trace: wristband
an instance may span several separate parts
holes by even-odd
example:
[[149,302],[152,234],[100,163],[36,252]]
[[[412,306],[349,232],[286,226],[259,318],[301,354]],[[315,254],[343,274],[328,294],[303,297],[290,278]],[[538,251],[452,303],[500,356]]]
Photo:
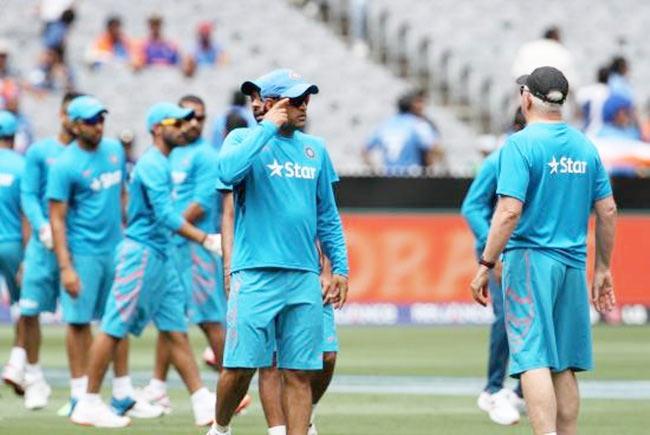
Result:
[[483,259],[483,257],[481,257],[478,262],[479,264],[484,266],[488,268],[488,269],[492,269],[494,268],[496,263],[494,262],[490,262]]

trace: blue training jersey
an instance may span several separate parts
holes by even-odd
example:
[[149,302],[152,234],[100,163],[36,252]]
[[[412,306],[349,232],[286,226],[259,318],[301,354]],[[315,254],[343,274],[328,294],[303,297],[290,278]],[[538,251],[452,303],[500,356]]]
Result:
[[254,128],[237,129],[230,133],[225,141],[219,157],[219,176],[224,185],[233,185],[235,209],[235,223],[232,271],[255,268],[272,267],[319,272],[319,258],[316,246],[316,239],[320,241],[322,248],[332,264],[333,274],[348,275],[348,260],[341,222],[335,202],[332,186],[336,175],[322,139],[296,131],[290,138],[279,135],[277,127],[272,122],[264,121]]
[[[40,141],[28,148],[25,158],[25,172],[21,184],[21,203],[23,211],[29,222],[33,232],[37,233],[43,225],[49,223],[49,207],[46,195],[46,190],[50,169],[65,148],[56,138],[49,138]],[[38,237],[33,238],[39,242]]]
[[12,150],[1,148],[0,151],[0,242],[17,241],[22,241],[22,215],[20,203],[20,186],[24,171],[25,164],[23,156]]
[[153,146],[143,154],[134,167],[129,185],[128,223],[125,233],[126,237],[151,247],[166,258],[172,239],[172,233],[177,231],[185,222],[181,215],[175,211],[172,202],[172,188],[171,169],[167,157],[157,148]]
[[122,146],[115,140],[103,138],[95,151],[87,151],[81,148],[76,141],[70,144],[60,155],[51,169],[47,185],[47,200],[66,202],[68,206],[66,224],[68,244],[71,252],[80,255],[100,255],[112,253],[121,238],[121,228],[122,218],[121,195],[125,174],[125,156]]
[[489,155],[484,161],[482,166],[472,183],[466,195],[462,205],[461,212],[467,222],[475,237],[477,256],[481,255],[485,247],[490,226],[491,219],[494,212],[497,199],[496,191],[497,189],[497,174],[499,154],[499,149]]
[[[217,166],[218,154],[206,141],[200,139],[192,144],[177,147],[173,149],[169,157],[173,187],[173,192],[172,196],[175,210],[177,214],[182,215],[191,203],[198,203],[204,211],[204,215],[193,224],[207,233],[212,233],[216,231],[214,220],[215,206],[218,193],[215,188],[218,182]],[[178,235],[174,238],[176,243],[184,243],[188,240]]]
[[588,221],[594,202],[612,195],[609,179],[595,147],[582,133],[564,123],[532,123],[521,131],[509,137],[501,151],[499,161],[497,194],[516,198],[524,203],[521,218],[505,250],[520,248],[542,249],[549,255],[571,267],[585,268]]

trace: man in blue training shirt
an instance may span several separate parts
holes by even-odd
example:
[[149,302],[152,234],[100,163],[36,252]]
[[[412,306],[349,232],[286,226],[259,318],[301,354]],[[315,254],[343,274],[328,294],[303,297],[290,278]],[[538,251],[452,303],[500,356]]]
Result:
[[[23,263],[23,275],[19,305],[20,309],[20,321],[24,330],[24,347],[13,349],[11,358],[4,375],[5,379],[13,379],[14,384],[24,385],[24,404],[27,409],[43,409],[47,404],[51,391],[39,364],[40,331],[39,316],[41,312],[55,312],[59,293],[58,266],[52,248],[52,236],[49,220],[49,212],[45,192],[49,170],[66,145],[73,140],[70,123],[65,112],[69,101],[81,95],[77,93],[67,93],[62,100],[60,112],[61,129],[57,137],[38,141],[28,149],[25,158],[25,169],[20,185],[21,204],[23,212],[32,228]],[[15,354],[19,356],[18,361],[14,359]]]
[[609,311],[615,303],[610,266],[614,240],[616,208],[609,180],[596,149],[585,136],[562,121],[562,108],[570,87],[563,73],[552,67],[540,67],[517,81],[521,86],[521,106],[528,125],[525,129],[509,137],[499,156],[497,191],[499,198],[477,274],[471,284],[474,299],[484,306],[487,302],[489,274],[503,250],[506,326],[510,351],[510,375],[521,378],[530,421],[536,434],[575,434],[577,430],[579,395],[575,372],[593,369],[590,313],[585,270],[588,220],[593,207],[596,214],[596,256],[591,298],[596,310]]
[[[128,333],[139,335],[151,319],[168,344],[172,361],[190,392],[196,425],[207,426],[212,421],[214,397],[202,384],[186,332],[185,306],[186,294],[180,282],[177,269],[173,263],[172,232],[202,244],[209,251],[218,254],[222,251],[220,234],[208,234],[192,225],[173,209],[171,173],[167,158],[174,147],[184,143],[182,124],[193,115],[193,111],[170,103],[158,103],[151,108],[147,117],[147,126],[153,137],[154,145],[139,160],[134,169],[129,185],[128,221],[124,239],[116,250],[115,278],[106,305],[106,311],[102,319],[100,332],[94,342],[90,354],[88,388],[71,415],[71,419],[74,423],[99,427],[124,427],[130,423],[130,418],[114,414],[102,401],[99,392],[110,358],[127,341]],[[113,409],[118,408],[112,400]]]
[[[228,304],[226,345],[224,355],[224,370],[219,380],[216,421],[209,433],[215,435],[230,433],[229,423],[237,406],[246,392],[255,368],[272,366],[274,345],[277,345],[277,362],[284,379],[283,394],[289,435],[305,434],[308,429],[311,406],[311,371],[322,370],[323,304],[331,302],[338,308],[344,304],[347,294],[347,253],[341,224],[332,189],[335,173],[322,140],[299,131],[306,123],[306,113],[310,95],[319,92],[317,87],[305,81],[293,71],[286,71],[282,80],[277,80],[267,89],[261,89],[268,110],[262,122],[256,128],[235,130],[227,137],[220,154],[219,177],[224,184],[234,186],[235,224],[231,288]],[[333,272],[332,284],[322,297],[319,279],[319,255],[315,242],[320,240],[324,253],[331,259]]]
[[[24,174],[25,159],[13,150],[14,140],[17,129],[17,119],[11,112],[1,109],[0,114],[0,275],[4,280],[8,287],[11,304],[18,302],[20,295],[20,289],[18,281],[18,273],[23,257],[23,215],[20,204],[20,184]],[[13,387],[16,392],[20,394],[24,388],[24,373],[26,357],[24,349],[25,345],[25,330],[24,319],[19,318],[16,324],[14,343],[9,360],[3,372],[3,381]]]
[[[205,104],[201,98],[193,95],[186,95],[180,99],[179,106],[192,110],[191,119],[184,123],[183,134],[187,145],[176,147],[170,152],[169,161],[174,188],[172,194],[175,212],[200,229],[208,233],[219,233],[215,223],[216,204],[218,193],[214,186],[219,182],[216,169],[218,154],[202,137],[206,116]],[[190,322],[200,326],[218,362],[217,370],[220,370],[225,336],[225,324],[226,296],[223,287],[223,275],[221,257],[216,257],[200,245],[176,234],[174,240],[176,257],[174,261],[187,296],[187,312]],[[154,375],[145,391],[151,400],[169,409],[171,405],[167,393],[166,382],[170,361],[169,349],[162,334],[158,339]]]
[[[63,150],[50,170],[45,194],[49,202],[54,249],[57,259],[62,287],[61,300],[64,321],[68,324],[66,341],[71,377],[71,409],[87,387],[86,371],[92,337],[90,321],[101,318],[114,274],[113,258],[116,245],[121,239],[122,209],[121,202],[125,172],[125,158],[123,149],[117,141],[103,138],[104,119],[107,111],[98,99],[88,96],[80,96],[68,103],[67,112],[76,140]],[[114,365],[113,395],[118,399],[125,399],[133,396],[133,389],[127,370],[127,346],[126,342],[116,354]],[[152,412],[146,404],[128,410],[138,416],[147,417]]]

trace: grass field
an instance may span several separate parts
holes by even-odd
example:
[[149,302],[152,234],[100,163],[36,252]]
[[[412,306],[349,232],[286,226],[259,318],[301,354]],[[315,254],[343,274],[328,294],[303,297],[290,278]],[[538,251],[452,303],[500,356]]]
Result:
[[[487,329],[480,327],[449,327],[404,328],[340,328],[341,350],[337,372],[340,376],[319,407],[317,422],[321,435],[367,435],[379,433],[391,433],[408,435],[431,434],[528,434],[530,429],[525,419],[513,428],[496,426],[474,406],[486,362]],[[23,409],[22,402],[7,388],[0,389],[0,434],[50,434],[54,435],[100,433],[105,431],[72,426],[65,418],[55,416],[56,409],[67,400],[68,390],[65,377],[66,362],[63,347],[63,329],[51,326],[44,332],[43,360],[55,389],[49,408],[33,413]],[[598,327],[594,329],[596,372],[580,376],[586,381],[645,381],[640,388],[650,386],[650,327]],[[583,400],[579,432],[586,434],[612,434],[638,435],[650,433],[650,400],[615,400],[601,398]],[[135,421],[133,425],[121,432],[132,434],[203,434],[205,430],[193,427],[187,393],[174,380],[172,394],[174,413],[156,421]],[[131,365],[136,383],[145,382],[152,365],[155,335],[149,331],[142,339],[132,341]],[[406,394],[399,389],[407,384],[427,383],[442,377],[451,382],[466,380],[477,387],[466,392],[441,392]],[[235,435],[266,434],[260,404],[256,399],[248,414],[234,420]],[[11,345],[11,329],[4,327],[0,329],[0,344],[6,356]],[[357,378],[364,385],[376,386],[386,384],[397,389],[393,392],[356,385]],[[194,331],[192,338],[197,354],[203,347],[202,338]],[[212,384],[215,376],[206,370],[206,377]],[[104,388],[104,394],[110,394],[110,388]]]

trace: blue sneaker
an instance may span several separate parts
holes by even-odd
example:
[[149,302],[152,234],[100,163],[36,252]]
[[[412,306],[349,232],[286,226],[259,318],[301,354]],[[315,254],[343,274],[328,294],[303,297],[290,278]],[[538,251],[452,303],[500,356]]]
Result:
[[112,409],[117,415],[121,416],[125,416],[127,412],[133,408],[136,404],[136,401],[130,397],[128,397],[119,400],[112,396],[110,405]]
[[164,414],[164,409],[158,405],[152,404],[142,399],[136,399],[129,397],[119,400],[113,397],[111,400],[111,408],[117,415],[143,419],[158,418]]

